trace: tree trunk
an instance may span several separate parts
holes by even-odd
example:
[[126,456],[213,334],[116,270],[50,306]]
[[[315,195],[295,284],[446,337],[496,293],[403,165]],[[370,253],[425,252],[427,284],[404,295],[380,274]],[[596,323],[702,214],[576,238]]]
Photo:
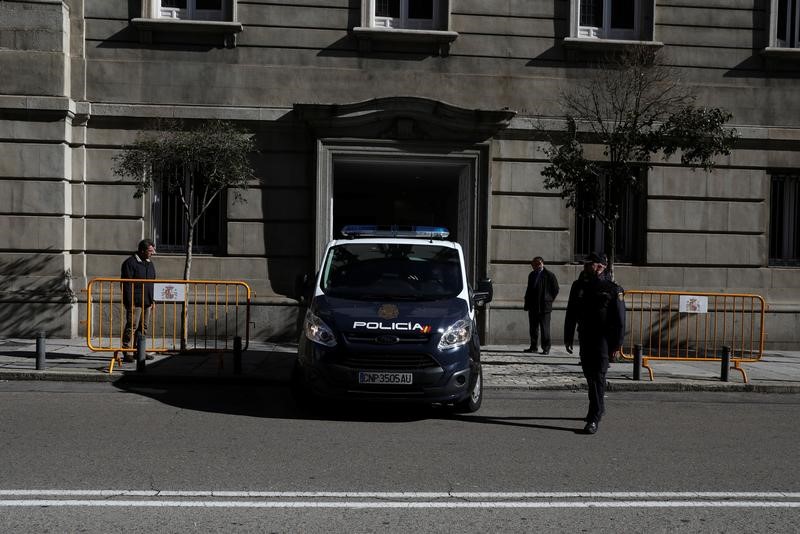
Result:
[[185,262],[183,278],[185,280],[189,280],[191,272],[192,258],[193,239],[194,225],[189,223],[185,252]]

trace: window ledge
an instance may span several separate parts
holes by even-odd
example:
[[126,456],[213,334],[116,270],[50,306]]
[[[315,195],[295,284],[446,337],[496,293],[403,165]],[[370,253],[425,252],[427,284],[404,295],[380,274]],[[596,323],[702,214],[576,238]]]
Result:
[[430,44],[436,47],[440,56],[447,56],[449,52],[449,46],[459,35],[457,32],[440,30],[424,30],[404,29],[386,28],[356,27],[352,30],[360,44],[362,51],[368,52],[371,47],[371,43],[375,41]]
[[568,48],[584,50],[607,51],[616,51],[635,46],[644,46],[656,48],[660,48],[664,46],[663,42],[655,41],[627,40],[611,39],[585,38],[576,38],[570,37],[563,39],[564,46]]
[[225,46],[231,48],[235,46],[235,35],[243,30],[243,26],[240,22],[220,21],[185,20],[149,18],[133,18],[130,23],[139,30],[141,42],[152,44],[152,33],[157,32],[175,33],[176,32],[189,33],[216,34],[223,35],[225,39]]
[[760,52],[763,56],[779,58],[791,59],[795,59],[800,60],[800,48],[778,47],[766,47]]

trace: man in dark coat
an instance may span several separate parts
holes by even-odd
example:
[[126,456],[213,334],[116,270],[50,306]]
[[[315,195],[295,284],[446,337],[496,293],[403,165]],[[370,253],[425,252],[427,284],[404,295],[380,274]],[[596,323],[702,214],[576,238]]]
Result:
[[529,329],[531,344],[524,352],[537,352],[539,332],[541,332],[542,355],[548,355],[551,347],[550,332],[550,320],[552,309],[552,304],[559,292],[559,286],[556,276],[544,267],[544,261],[542,257],[538,256],[531,261],[532,270],[529,274],[526,292],[524,299],[524,310],[528,312],[529,324]]
[[584,431],[589,434],[597,433],[599,423],[605,411],[604,402],[606,375],[609,365],[609,357],[620,351],[624,340],[625,318],[624,291],[620,286],[603,275],[607,265],[607,261],[604,255],[593,253],[586,258],[584,273],[572,285],[565,320],[564,342],[567,352],[572,353],[574,334],[577,325],[580,347],[580,357],[582,369],[588,385],[589,406]]
[[[144,283],[122,282],[122,298],[125,311],[125,325],[122,338],[122,347],[131,348],[134,335],[134,324],[138,323],[135,331],[140,331],[146,336],[147,334],[151,310],[154,304],[154,288],[153,283]],[[135,253],[126,259],[121,266],[121,279],[156,279],[155,267],[150,258],[155,254],[155,247],[153,241],[146,239],[140,242]],[[133,355],[129,352],[125,352],[125,361],[133,361]],[[147,359],[152,359],[152,355],[148,355]]]

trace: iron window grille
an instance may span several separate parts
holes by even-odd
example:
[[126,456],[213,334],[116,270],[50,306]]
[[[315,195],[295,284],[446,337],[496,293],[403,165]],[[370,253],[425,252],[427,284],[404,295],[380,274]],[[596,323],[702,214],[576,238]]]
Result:
[[[153,203],[153,220],[154,238],[159,252],[185,252],[188,237],[189,225],[186,218],[179,192],[175,190],[171,191],[162,185],[154,190]],[[211,254],[217,253],[221,250],[224,222],[224,203],[225,193],[223,190],[212,202],[200,218],[194,229],[192,253]],[[199,206],[201,193],[195,189],[193,193],[193,206]]]
[[[614,249],[615,262],[640,264],[645,262],[646,235],[646,215],[645,210],[646,202],[646,185],[642,184],[638,187],[629,186],[623,194],[615,230]],[[611,244],[604,225],[597,218],[580,214],[576,209],[574,249],[575,254],[574,260],[580,262],[591,252],[602,252],[610,255]],[[582,200],[578,198],[579,206]]]
[[770,205],[769,265],[777,265],[800,266],[800,175],[773,174],[771,178]]

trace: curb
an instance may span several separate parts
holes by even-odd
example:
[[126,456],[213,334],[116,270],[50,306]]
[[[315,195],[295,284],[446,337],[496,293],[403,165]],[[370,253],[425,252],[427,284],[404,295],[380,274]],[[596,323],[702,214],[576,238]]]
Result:
[[[107,382],[119,385],[133,384],[227,384],[280,387],[289,387],[289,380],[261,376],[245,375],[184,375],[139,373],[135,371],[124,371],[118,374],[59,371],[11,370],[0,370],[0,381],[42,381],[99,383]],[[800,384],[706,383],[692,383],[668,381],[657,382],[610,379],[608,383],[607,392],[735,392],[789,394],[800,394]],[[484,384],[484,388],[489,391],[585,391],[586,385],[581,381],[567,382],[559,381],[551,383],[544,380],[534,384]]]

